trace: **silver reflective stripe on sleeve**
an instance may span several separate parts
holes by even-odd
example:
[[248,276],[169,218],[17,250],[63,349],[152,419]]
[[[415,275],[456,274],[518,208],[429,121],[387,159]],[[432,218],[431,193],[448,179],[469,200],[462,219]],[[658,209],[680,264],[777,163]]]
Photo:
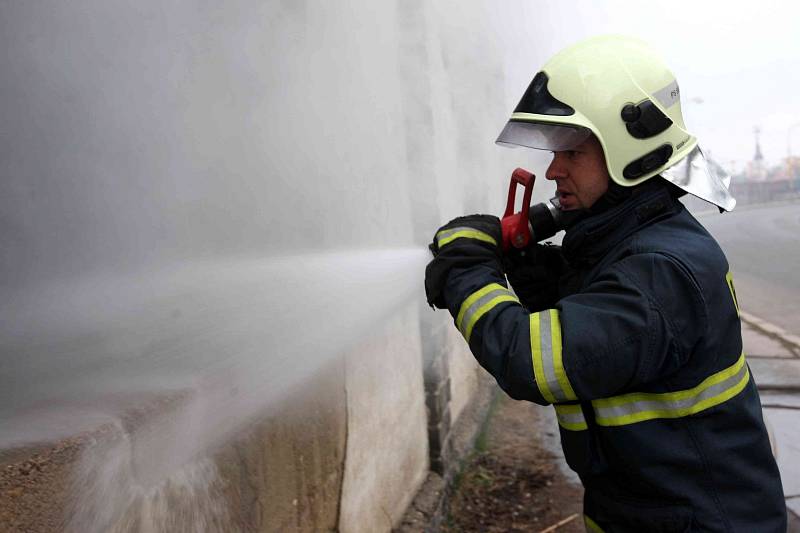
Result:
[[576,400],[577,398],[564,369],[562,354],[561,327],[558,312],[555,308],[530,314],[530,328],[531,350],[535,380],[542,396],[550,403]]
[[475,292],[465,299],[461,306],[456,319],[456,325],[468,343],[474,327],[478,320],[495,307],[501,303],[506,302],[511,302],[519,304],[519,300],[508,289],[497,283],[492,283]]
[[579,431],[589,429],[580,404],[554,404],[555,409],[558,422],[561,427],[567,430],[574,431]]
[[437,233],[435,238],[439,249],[443,247],[458,238],[470,238],[486,242],[497,246],[497,242],[493,237],[482,231],[469,227],[458,227],[445,230],[442,230]]
[[660,418],[677,418],[692,415],[725,402],[743,390],[749,381],[749,372],[743,352],[735,364],[710,376],[694,388],[670,393],[633,393],[592,401],[597,424],[603,426],[620,426]]

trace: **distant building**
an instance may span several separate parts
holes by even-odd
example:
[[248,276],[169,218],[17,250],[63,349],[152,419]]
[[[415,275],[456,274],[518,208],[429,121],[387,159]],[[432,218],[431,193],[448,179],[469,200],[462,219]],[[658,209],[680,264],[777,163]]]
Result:
[[750,182],[752,181],[759,182],[767,180],[768,174],[763,155],[761,150],[759,137],[760,133],[760,129],[757,127],[754,128],[755,142],[755,151],[753,159],[746,164],[743,174],[744,180]]
[[731,190],[734,196],[740,204],[770,201],[795,197],[800,190],[800,157],[787,156],[780,164],[773,166],[768,166],[761,150],[759,137],[760,131],[757,126],[754,130],[755,140],[755,147],[753,159],[746,163],[742,171],[732,176]]

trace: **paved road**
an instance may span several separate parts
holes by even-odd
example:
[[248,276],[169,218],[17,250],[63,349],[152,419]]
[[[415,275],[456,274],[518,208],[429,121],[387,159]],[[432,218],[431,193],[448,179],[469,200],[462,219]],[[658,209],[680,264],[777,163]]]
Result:
[[742,309],[780,326],[791,334],[800,334],[800,246],[800,199],[789,203],[741,207],[728,214],[713,213],[698,215],[699,219],[721,244],[728,258]]

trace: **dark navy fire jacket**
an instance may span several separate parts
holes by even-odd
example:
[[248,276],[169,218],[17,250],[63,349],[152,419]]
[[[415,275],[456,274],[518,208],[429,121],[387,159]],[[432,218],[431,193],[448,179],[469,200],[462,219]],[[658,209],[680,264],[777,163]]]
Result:
[[664,184],[654,183],[611,209],[576,223],[566,233],[562,251],[568,263],[559,300],[543,304],[518,301],[496,264],[451,270],[444,290],[448,307],[477,360],[511,397],[555,406],[567,463],[578,473],[586,489],[584,505],[587,527],[600,532],[786,532],[786,513],[780,478],[764,425],[758,392],[743,352],[738,304],[729,265],[719,245]]

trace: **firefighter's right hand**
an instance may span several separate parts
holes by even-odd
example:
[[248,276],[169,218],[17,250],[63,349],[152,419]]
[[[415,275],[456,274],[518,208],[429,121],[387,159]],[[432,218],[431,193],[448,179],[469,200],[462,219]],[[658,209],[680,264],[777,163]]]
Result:
[[533,244],[521,250],[517,249],[510,249],[503,257],[504,268],[507,277],[514,291],[522,303],[529,311],[534,312],[553,307],[559,296],[559,280],[566,266],[566,262],[563,257],[560,246]]
[[502,277],[501,249],[502,233],[500,220],[496,216],[476,214],[457,218],[442,226],[436,233],[429,247],[435,258],[427,265],[425,277],[425,287],[427,300],[430,305],[444,309],[447,305],[444,294],[444,288],[451,270],[471,268],[482,265],[497,271],[499,277]]

